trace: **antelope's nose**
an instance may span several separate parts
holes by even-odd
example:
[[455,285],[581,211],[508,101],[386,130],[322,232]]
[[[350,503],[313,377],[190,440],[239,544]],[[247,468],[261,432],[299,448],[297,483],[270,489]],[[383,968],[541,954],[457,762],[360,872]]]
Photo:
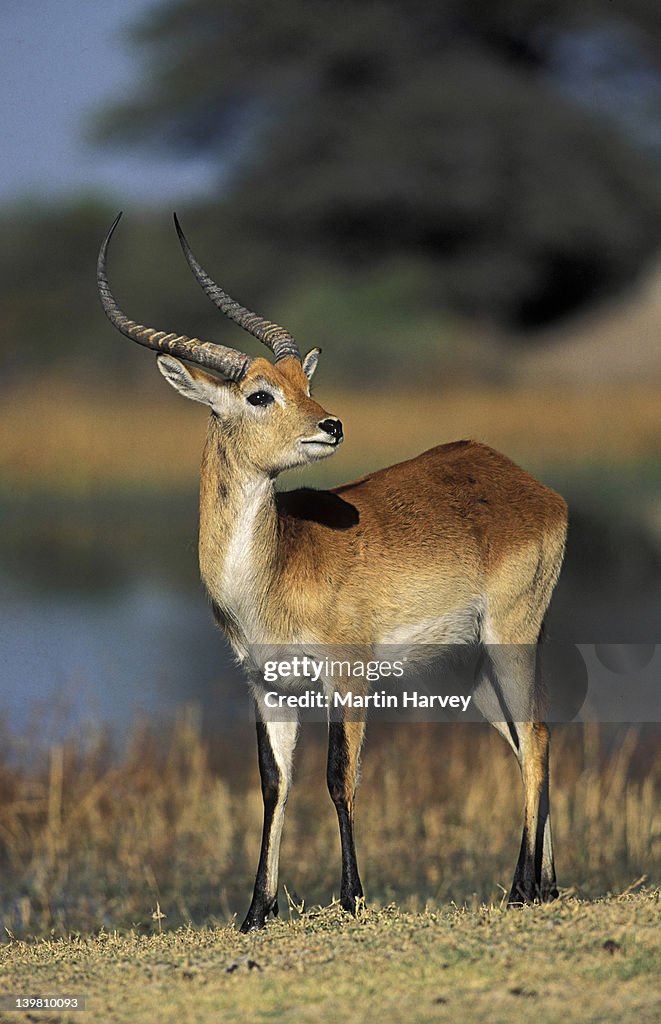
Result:
[[318,424],[319,428],[329,435],[334,439],[335,443],[339,443],[343,437],[343,429],[341,421],[333,416],[325,419]]

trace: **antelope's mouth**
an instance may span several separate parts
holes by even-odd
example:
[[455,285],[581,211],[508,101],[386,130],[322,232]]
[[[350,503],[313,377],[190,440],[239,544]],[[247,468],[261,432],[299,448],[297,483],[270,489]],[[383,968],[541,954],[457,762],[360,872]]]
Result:
[[343,437],[335,438],[331,438],[327,435],[323,437],[317,437],[304,439],[300,439],[301,444],[308,446],[333,449],[338,447],[343,442]]
[[331,456],[342,442],[342,438],[336,439],[326,435],[316,437],[299,439],[300,450],[306,454],[301,456],[305,461],[312,460],[319,460]]

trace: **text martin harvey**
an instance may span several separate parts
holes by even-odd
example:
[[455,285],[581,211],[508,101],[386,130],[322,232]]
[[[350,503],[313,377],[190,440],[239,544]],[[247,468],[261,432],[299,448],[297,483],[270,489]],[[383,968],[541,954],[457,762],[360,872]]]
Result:
[[400,694],[388,694],[384,691],[368,694],[354,693],[350,691],[345,693],[334,692],[330,697],[319,692],[307,690],[300,694],[283,694],[271,691],[265,695],[265,705],[270,708],[287,707],[310,708],[318,707],[353,708],[413,708],[428,709],[436,707],[444,709],[449,708],[467,710],[471,700],[471,695],[445,695],[418,693],[417,691],[404,691]]

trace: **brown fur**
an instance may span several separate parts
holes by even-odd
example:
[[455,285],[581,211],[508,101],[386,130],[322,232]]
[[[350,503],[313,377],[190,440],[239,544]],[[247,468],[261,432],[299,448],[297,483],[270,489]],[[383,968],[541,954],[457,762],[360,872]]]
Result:
[[[523,840],[511,892],[511,902],[556,896],[548,799],[548,733],[541,721],[540,698],[535,685],[535,647],[563,557],[568,512],[564,500],[498,452],[475,441],[452,442],[328,491],[299,490],[277,494],[274,481],[280,471],[330,454],[334,448],[321,442],[328,413],[309,396],[309,381],[297,359],[288,357],[273,365],[256,358],[239,384],[220,381],[199,369],[190,370],[171,357],[158,363],[173,387],[212,408],[202,462],[200,510],[200,566],[217,618],[250,673],[260,675],[250,645],[309,643],[367,648],[386,643],[453,643],[480,640],[489,654],[474,700],[513,747],[520,764],[525,791]],[[265,802],[264,837],[254,896],[243,930],[262,927],[268,913],[277,911],[277,872],[280,833],[290,778],[296,728],[276,721],[267,724],[261,740],[275,765],[277,802],[271,811]],[[341,903],[352,911],[362,893],[353,840],[354,795],[364,723],[346,722],[332,728],[333,750],[329,754],[329,786],[338,811],[343,855]],[[273,401],[257,411],[248,400],[259,388],[268,390]],[[260,709],[260,682],[254,691]],[[333,679],[336,689],[347,684]]]
[[[477,442],[439,446],[412,459],[326,492],[302,491],[267,495],[260,518],[257,560],[262,591],[275,599],[264,610],[268,618],[266,631],[273,642],[311,635],[323,643],[373,643],[400,624],[450,613],[482,595],[493,611],[501,642],[535,642],[561,563],[566,525],[565,501],[497,452]],[[216,571],[223,561],[223,550],[242,508],[232,483],[232,473],[241,471],[231,455],[232,436],[225,441],[216,421],[211,419],[202,470],[200,553],[203,577],[217,601]]]
[[[511,744],[521,765],[525,794],[523,838],[510,898],[526,900],[556,896],[548,800],[548,735],[542,724],[535,678],[535,647],[563,556],[567,511],[563,500],[496,451],[473,441],[461,441],[436,447],[414,458],[326,492],[303,490],[277,495],[274,481],[281,471],[330,455],[342,440],[341,424],[310,397],[309,382],[317,366],[318,348],[301,358],[291,335],[235,304],[198,264],[177,223],[178,232],[192,272],[216,305],[274,351],[275,363],[137,325],[122,313],[111,294],[105,271],[106,252],[117,218],[101,247],[96,272],[105,313],[122,333],[161,352],[176,352],[199,366],[189,367],[169,353],[158,357],[159,370],[178,391],[212,409],[201,470],[199,555],[201,572],[217,618],[250,677],[255,701],[264,811],[262,845],[252,902],[241,930],[262,928],[269,913],[277,914],[279,848],[298,728],[297,713],[269,718],[261,644],[355,645],[364,650],[390,643],[407,645],[415,655],[428,645],[481,641],[482,654],[473,695],[476,703]],[[364,725],[339,718],[329,721],[328,787],[337,810],[342,849],[341,905],[354,913],[363,894],[353,839],[354,794]],[[216,367],[229,379],[219,380],[200,366]],[[347,681],[323,680],[327,688],[345,687]]]

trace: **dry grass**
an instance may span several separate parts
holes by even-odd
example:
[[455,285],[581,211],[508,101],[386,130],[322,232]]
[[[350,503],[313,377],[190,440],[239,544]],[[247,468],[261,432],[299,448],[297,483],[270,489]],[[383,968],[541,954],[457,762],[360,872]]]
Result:
[[441,913],[404,914],[393,906],[349,919],[335,908],[271,924],[259,935],[242,936],[230,928],[189,930],[157,935],[102,933],[95,937],[0,946],[0,970],[4,991],[19,994],[77,995],[86,999],[87,1013],[0,1013],[0,1021],[47,1020],[54,1024],[72,1024],[85,1019],[103,1020],[107,1024],[150,1022],[215,1024],[219,1021],[295,1021],[308,1024],[342,1021],[353,1024],[382,1020],[394,1024],[470,1021],[504,1024],[520,1021],[605,1024],[614,1020],[657,1024],[661,1002],[658,967],[661,953],[658,891],[587,904],[574,899],[515,912],[485,906],[472,913],[450,908]]
[[[102,736],[53,748],[31,769],[10,760],[0,764],[0,904],[3,924],[15,935],[44,935],[134,926],[149,933],[162,926],[151,916],[160,904],[167,929],[186,923],[221,922],[246,909],[258,853],[261,807],[252,732],[223,736],[210,748],[200,735],[194,714],[188,714],[167,733],[137,730],[123,757],[113,758]],[[498,903],[510,881],[520,837],[521,792],[515,760],[501,739],[489,727],[417,725],[373,728],[368,740],[358,806],[358,851],[368,899],[373,905],[395,899],[412,911],[450,901],[477,906],[483,900]],[[596,726],[557,728],[553,744],[553,808],[560,882],[587,897],[622,891],[645,875],[654,883],[661,881],[661,757],[655,732],[631,728],[609,733]],[[282,879],[296,901],[327,903],[339,885],[339,852],[335,816],[324,787],[324,757],[319,728],[303,736],[283,843]]]
[[[397,459],[412,456],[430,446],[462,437],[473,437],[491,444],[525,463],[608,464],[647,460],[658,455],[658,439],[661,434],[661,410],[656,382],[626,384],[621,387],[587,390],[476,388],[459,390],[442,387],[426,393],[387,392],[332,393],[319,384],[318,399],[344,420],[348,442],[323,475],[337,481]],[[94,487],[172,486],[187,485],[197,476],[206,416],[201,408],[169,393],[161,380],[142,394],[110,393],[103,378],[74,380],[52,377],[23,383],[3,398],[0,408],[0,473],[7,485],[83,491]]]

